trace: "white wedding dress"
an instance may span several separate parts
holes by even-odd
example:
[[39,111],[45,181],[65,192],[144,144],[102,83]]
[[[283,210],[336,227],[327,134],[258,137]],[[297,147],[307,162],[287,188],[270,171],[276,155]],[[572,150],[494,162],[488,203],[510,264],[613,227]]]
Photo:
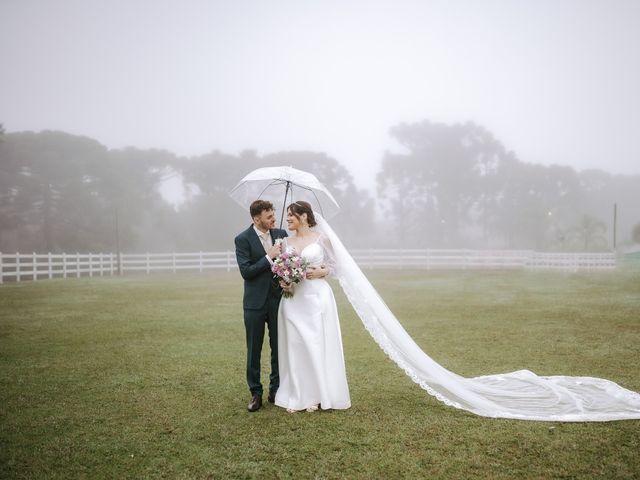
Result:
[[[527,370],[469,378],[462,377],[448,370],[429,357],[411,338],[381,298],[328,224],[319,213],[314,213],[318,224],[316,228],[328,242],[324,250],[333,266],[334,273],[350,302],[369,333],[390,358],[415,382],[430,394],[447,405],[487,417],[547,421],[605,421],[631,419],[640,419],[640,394],[626,389],[609,380],[589,377],[551,376],[541,377]],[[339,328],[334,298],[328,285],[324,281],[314,280],[301,283],[293,299],[282,299],[279,322],[280,374],[283,381],[278,394],[283,406],[306,407],[308,402],[320,401],[324,406],[348,405],[348,394],[345,383],[334,391],[327,386],[336,374],[342,375],[344,370]],[[303,251],[305,256],[319,258],[318,248]],[[313,352],[308,359],[300,354],[307,349]],[[318,312],[322,312],[322,322],[312,322],[312,318],[319,318]],[[319,385],[316,390],[303,391],[315,383]],[[336,354],[333,359],[326,357],[327,353]],[[327,395],[329,403],[319,396]]]
[[[280,385],[275,398],[275,405],[292,410],[302,410],[319,405],[321,409],[348,409],[351,405],[345,369],[340,326],[335,299],[330,285],[323,279],[306,280],[294,285],[293,297],[281,299],[278,316],[278,348]],[[312,266],[327,265],[332,270],[331,260],[326,254],[322,236],[319,240],[305,247],[300,253]],[[293,247],[285,247],[291,251]]]

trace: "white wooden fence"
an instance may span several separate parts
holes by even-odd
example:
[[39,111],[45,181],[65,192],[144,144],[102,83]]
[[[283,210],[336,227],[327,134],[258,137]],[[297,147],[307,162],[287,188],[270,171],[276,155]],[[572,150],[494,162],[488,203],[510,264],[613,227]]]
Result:
[[69,277],[114,275],[117,271],[116,254],[65,254],[33,254],[8,254],[0,253],[0,284],[7,279],[18,281],[27,280],[50,279],[56,277],[71,278]]
[[568,271],[589,270],[604,270],[616,268],[616,253],[554,253],[536,252],[529,250],[479,250],[409,249],[396,250],[386,249],[371,250],[356,250],[352,251],[354,258],[361,268],[369,269],[380,268],[422,269],[551,269]]
[[[0,282],[78,277],[85,276],[110,276],[118,273],[141,272],[148,274],[158,272],[175,272],[184,270],[201,272],[218,269],[229,271],[237,268],[235,253],[231,251],[215,252],[153,254],[121,254],[119,270],[117,255],[111,253],[65,254],[8,254],[0,253]],[[612,269],[616,267],[616,257],[614,253],[544,253],[525,250],[492,251],[488,250],[380,249],[352,250],[355,261],[364,269],[549,269],[569,271],[587,271]]]

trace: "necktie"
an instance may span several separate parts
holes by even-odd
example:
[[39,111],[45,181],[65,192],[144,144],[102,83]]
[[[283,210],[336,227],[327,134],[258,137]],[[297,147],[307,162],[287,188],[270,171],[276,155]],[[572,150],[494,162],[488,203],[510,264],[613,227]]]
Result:
[[261,240],[266,253],[272,245],[271,246],[271,242],[270,233],[268,232],[261,234]]

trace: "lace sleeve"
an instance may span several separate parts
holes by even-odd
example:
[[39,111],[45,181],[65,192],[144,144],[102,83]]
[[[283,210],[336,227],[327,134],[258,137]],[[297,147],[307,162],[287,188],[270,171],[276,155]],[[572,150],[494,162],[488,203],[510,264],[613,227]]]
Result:
[[335,253],[330,240],[327,236],[321,233],[318,242],[324,251],[325,259],[325,265],[329,270],[329,275],[333,277],[336,273],[337,262]]

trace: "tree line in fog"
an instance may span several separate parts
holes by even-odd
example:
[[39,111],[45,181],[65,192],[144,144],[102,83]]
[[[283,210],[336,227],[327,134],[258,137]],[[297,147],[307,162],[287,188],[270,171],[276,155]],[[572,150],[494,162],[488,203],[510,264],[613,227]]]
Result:
[[[640,243],[640,176],[613,175],[601,170],[577,171],[569,166],[544,166],[522,162],[485,129],[474,123],[449,125],[426,121],[414,124],[400,124],[391,129],[391,135],[405,148],[403,153],[384,153],[375,192],[359,189],[345,165],[321,152],[291,151],[261,155],[249,150],[236,155],[215,151],[200,156],[182,157],[163,150],[130,148],[110,150],[93,139],[55,131],[5,133],[0,129],[0,252],[114,252],[117,242],[123,252],[157,251],[170,252],[233,250],[233,236],[250,223],[249,215],[227,196],[229,191],[246,173],[258,167],[288,165],[314,173],[329,189],[343,209],[330,221],[349,247],[448,248],[512,248],[554,251],[604,251],[613,248],[613,205],[617,204],[617,245]],[[182,182],[187,193],[184,202],[175,207],[162,196],[162,186],[169,180]]]

